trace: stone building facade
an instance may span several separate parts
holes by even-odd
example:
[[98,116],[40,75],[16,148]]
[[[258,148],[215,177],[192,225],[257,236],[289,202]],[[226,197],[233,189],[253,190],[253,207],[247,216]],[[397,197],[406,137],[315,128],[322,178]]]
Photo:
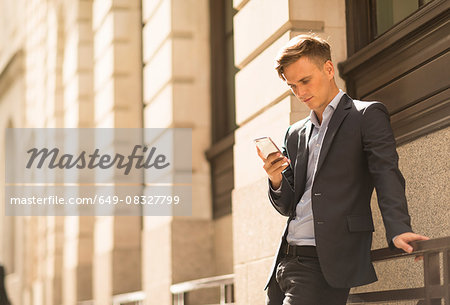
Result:
[[[379,23],[365,34],[355,31],[363,29],[355,0],[129,0],[2,0],[0,4],[0,146],[5,147],[5,129],[18,127],[69,128],[99,127],[114,128],[192,128],[192,216],[186,217],[110,217],[104,216],[10,217],[0,210],[0,261],[7,269],[7,290],[13,305],[40,305],[111,304],[114,296],[142,290],[146,296],[143,304],[172,305],[171,286],[176,283],[229,274],[234,274],[234,299],[237,304],[263,304],[265,296],[263,289],[285,220],[270,205],[267,198],[267,181],[252,140],[259,136],[270,136],[281,145],[286,127],[310,113],[294,97],[273,70],[273,58],[280,47],[296,34],[314,32],[331,42],[334,63],[339,63],[338,86],[358,98],[386,100],[399,144],[400,165],[407,182],[407,196],[415,230],[433,238],[450,236],[449,187],[449,82],[442,69],[448,61],[449,22],[442,17],[448,10],[448,1],[420,1],[416,8],[393,7],[366,17]],[[422,266],[405,259],[376,265],[380,281],[353,291],[422,286]],[[376,223],[373,248],[385,247],[384,231],[374,195],[373,206]],[[191,303],[209,302],[218,295],[216,291],[192,294]],[[4,205],[5,178],[0,177],[0,206]],[[423,50],[408,57],[395,56],[407,50]],[[382,28],[385,12],[390,12],[391,24]],[[3,148],[0,157],[0,170],[5,171],[5,156]],[[375,75],[378,66],[385,69]]]

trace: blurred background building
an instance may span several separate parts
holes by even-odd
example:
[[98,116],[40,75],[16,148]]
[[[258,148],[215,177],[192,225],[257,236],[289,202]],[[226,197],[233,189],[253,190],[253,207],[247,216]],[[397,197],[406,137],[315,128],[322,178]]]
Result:
[[[392,125],[399,145],[400,165],[407,182],[407,196],[415,230],[432,238],[450,236],[449,182],[450,106],[449,1],[439,0],[117,0],[0,0],[0,146],[5,147],[5,129],[20,127],[71,128],[92,127],[187,127],[193,130],[193,209],[191,217],[9,217],[0,210],[0,263],[6,267],[6,286],[12,305],[32,305],[119,304],[119,299],[142,300],[143,304],[168,305],[182,297],[171,294],[188,286],[173,285],[193,280],[192,285],[227,283],[221,291],[237,304],[263,304],[265,296],[263,289],[285,220],[270,205],[267,198],[267,181],[252,140],[259,136],[269,136],[281,145],[286,127],[310,113],[295,98],[274,71],[273,60],[278,49],[296,34],[314,32],[331,42],[334,63],[339,67],[338,85],[354,98],[383,101],[391,113]],[[407,259],[375,264],[380,281],[353,291],[416,287],[423,285],[422,266]],[[210,288],[185,294],[188,304],[219,303],[219,288]],[[374,199],[376,226],[373,248],[386,247],[382,222]],[[0,175],[0,205],[4,205],[5,176]],[[5,155],[3,147],[0,156],[0,170],[4,173]]]

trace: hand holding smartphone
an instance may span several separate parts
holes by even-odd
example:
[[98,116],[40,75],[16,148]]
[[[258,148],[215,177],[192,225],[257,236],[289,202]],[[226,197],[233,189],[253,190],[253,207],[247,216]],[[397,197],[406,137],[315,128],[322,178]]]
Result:
[[281,152],[274,142],[272,141],[270,137],[262,137],[254,140],[255,144],[262,154],[265,159],[272,153],[274,153],[279,152],[281,155]]
[[290,162],[281,152],[274,142],[272,141],[270,137],[262,137],[254,140],[255,143],[258,150],[258,154],[264,162],[264,166],[263,167],[267,174],[271,182],[272,186],[276,189],[280,186],[282,179],[282,171],[289,166]]

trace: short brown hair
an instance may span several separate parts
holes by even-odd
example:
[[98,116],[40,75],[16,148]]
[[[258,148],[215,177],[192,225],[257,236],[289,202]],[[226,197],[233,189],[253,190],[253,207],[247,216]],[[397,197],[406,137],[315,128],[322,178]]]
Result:
[[313,34],[303,34],[292,38],[279,52],[275,60],[275,69],[277,70],[279,77],[285,80],[283,73],[285,68],[296,61],[301,57],[305,56],[314,61],[319,66],[328,60],[331,60],[331,52],[330,45],[323,39]]

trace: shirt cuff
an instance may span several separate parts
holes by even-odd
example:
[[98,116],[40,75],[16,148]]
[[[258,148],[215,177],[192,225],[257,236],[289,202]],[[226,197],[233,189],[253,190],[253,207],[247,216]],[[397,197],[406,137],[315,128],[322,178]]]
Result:
[[400,235],[397,235],[392,238],[392,242],[394,243],[395,239]]
[[281,189],[283,181],[281,181],[280,186],[276,189],[274,189],[270,180],[269,178],[269,185],[270,191],[276,193],[280,193],[281,191]]

